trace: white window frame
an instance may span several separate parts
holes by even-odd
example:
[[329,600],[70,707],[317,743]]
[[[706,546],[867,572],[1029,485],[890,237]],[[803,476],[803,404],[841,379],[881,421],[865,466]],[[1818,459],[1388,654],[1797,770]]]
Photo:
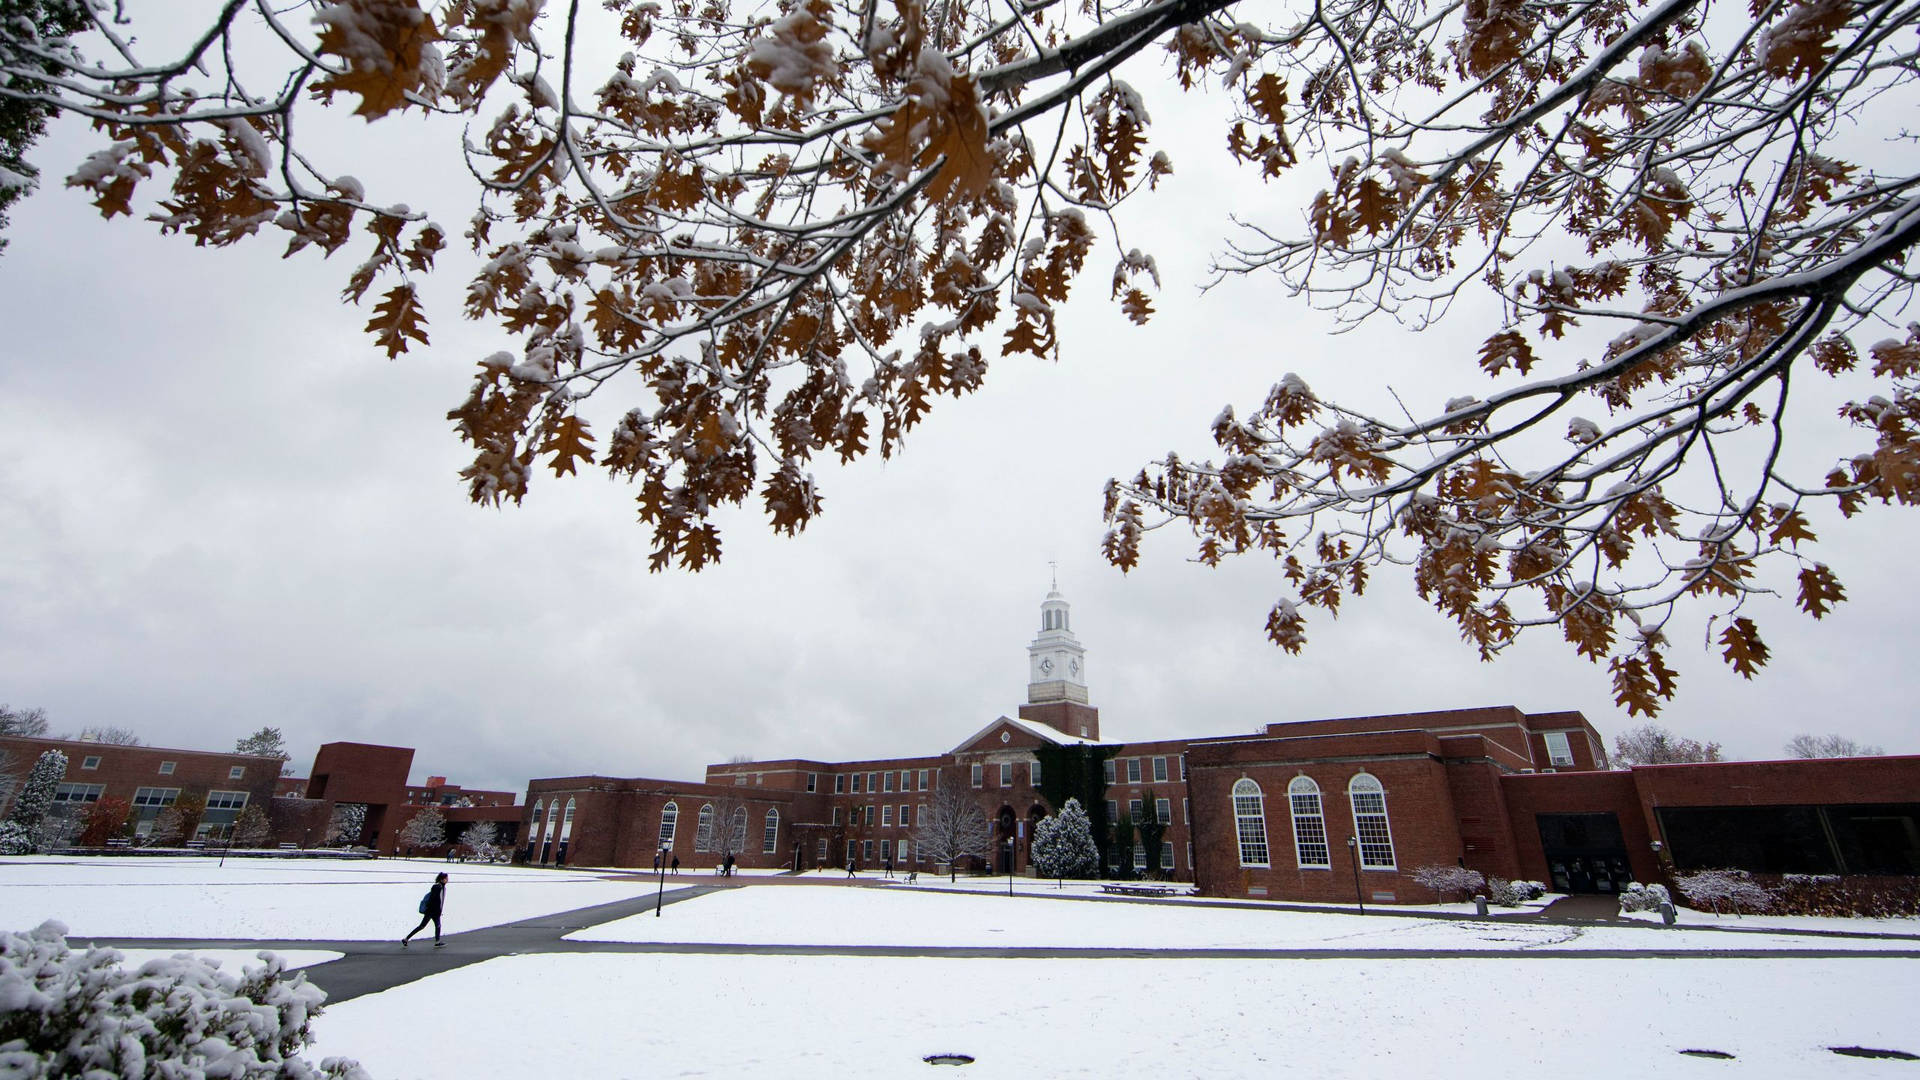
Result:
[[89,804],[97,802],[103,795],[105,785],[98,784],[70,783],[62,781],[57,784],[51,800],[56,803],[71,804]]
[[764,818],[763,837],[763,854],[773,855],[778,853],[778,844],[779,812],[776,808],[769,808]]
[[704,803],[698,814],[695,847],[695,851],[706,851],[711,849],[715,814],[714,806],[710,803]]
[[982,763],[977,762],[972,764],[971,769],[971,786],[975,789],[982,789],[984,785],[984,767]]
[[1013,784],[1013,762],[999,762],[999,787],[1003,789],[1011,788]]
[[1112,799],[1105,800],[1107,811],[1107,817],[1109,825],[1117,825],[1119,820],[1119,805],[1117,800]]
[[1167,782],[1168,776],[1167,758],[1163,756],[1155,756],[1152,760],[1152,773],[1155,783]]
[[1146,854],[1144,842],[1136,839],[1133,848],[1133,867],[1136,871],[1146,869]]
[[88,755],[83,757],[81,769],[89,771],[97,770],[101,763],[102,759],[100,755]]
[[918,781],[917,790],[924,791],[928,790],[929,782],[929,770],[925,769],[918,770]]
[[1172,821],[1170,798],[1155,798],[1155,809],[1156,821],[1162,825],[1170,825]]
[[890,804],[882,806],[881,823],[881,827],[892,827],[894,823],[894,807]]
[[1145,808],[1142,798],[1133,798],[1128,800],[1127,811],[1130,820],[1137,825],[1144,821]]
[[892,793],[894,789],[894,773],[890,770],[883,774],[883,793]]
[[903,793],[911,791],[912,789],[913,774],[911,770],[903,769],[899,771],[899,786],[898,790]]
[[1350,779],[1348,793],[1353,813],[1361,870],[1396,870],[1397,866],[1388,817],[1385,788],[1377,778],[1364,771]]
[[833,793],[837,795],[846,794],[846,775],[837,773],[834,777],[834,784]]
[[1182,803],[1182,824],[1191,826],[1190,807],[1190,799],[1183,796]]
[[860,794],[864,793],[864,773],[854,773],[852,776],[852,781],[851,794]]
[[228,780],[240,780],[244,778],[245,770],[245,766],[232,766],[229,770]]
[[1110,785],[1117,782],[1117,771],[1115,759],[1111,758],[1106,758],[1102,760],[1103,781]]
[[890,838],[882,838],[879,842],[879,853],[880,857],[883,861],[887,861],[891,860],[893,855],[892,842]]
[[249,799],[249,793],[245,791],[221,790],[209,790],[205,806],[205,811],[228,810],[238,811],[245,808]]
[[1029,763],[1030,781],[1030,786],[1036,789],[1041,788],[1042,766],[1040,761],[1036,760]]
[[809,793],[816,792],[818,784],[818,774],[814,772],[808,772],[806,775],[806,784],[805,791]]
[[1575,763],[1568,734],[1563,731],[1544,732],[1543,736],[1549,759],[1549,764],[1556,767],[1572,767]]
[[656,837],[656,850],[669,850],[673,846],[677,831],[677,821],[679,814],[677,801],[671,799],[661,807],[660,821]]
[[161,761],[158,771],[159,775],[173,775],[177,766],[177,762],[173,761]]
[[1288,785],[1288,801],[1294,836],[1296,864],[1302,868],[1331,869],[1331,846],[1326,827],[1321,790],[1318,784],[1309,777],[1302,775],[1295,777]]
[[909,816],[911,808],[909,804],[903,804],[899,806],[899,811],[897,820],[900,827],[905,828],[910,826],[910,818]]
[[1177,871],[1176,854],[1172,843],[1162,843],[1160,851],[1161,857],[1161,864],[1160,868],[1164,871]]
[[1259,785],[1250,778],[1243,777],[1231,788],[1230,809],[1234,815],[1240,867],[1265,868],[1272,864],[1264,813],[1264,795]]
[[[171,805],[178,799],[181,788],[138,787],[130,803],[133,807],[140,808],[150,807],[163,808]],[[155,793],[143,801],[142,792]]]
[[1139,784],[1142,779],[1141,759],[1136,756],[1127,759],[1126,775],[1128,784]]

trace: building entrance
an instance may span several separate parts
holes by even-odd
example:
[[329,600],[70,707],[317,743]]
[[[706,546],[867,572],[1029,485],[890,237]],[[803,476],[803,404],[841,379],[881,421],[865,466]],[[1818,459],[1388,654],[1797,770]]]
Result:
[[1551,878],[1550,886],[1555,891],[1569,893],[1619,893],[1632,878],[1617,815],[1610,813],[1540,814],[1536,818]]

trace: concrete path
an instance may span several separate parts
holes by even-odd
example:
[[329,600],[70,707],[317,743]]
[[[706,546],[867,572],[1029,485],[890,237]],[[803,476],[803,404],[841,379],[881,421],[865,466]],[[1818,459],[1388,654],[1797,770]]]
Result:
[[[1643,927],[1650,936],[1644,949],[1581,949],[1545,945],[1510,951],[1459,949],[1212,948],[1128,948],[788,945],[708,943],[637,943],[564,940],[569,933],[656,910],[656,896],[644,896],[446,936],[443,948],[417,936],[407,949],[392,941],[71,938],[76,948],[90,944],[129,949],[188,950],[324,950],[344,953],[343,958],[302,969],[310,981],[327,992],[330,1004],[350,1000],[494,958],[535,953],[580,954],[698,954],[904,958],[1270,959],[1274,960],[1533,959],[1920,959],[1920,935],[1863,934],[1840,931],[1799,931],[1690,926],[1685,929],[1807,938],[1806,948],[1745,948],[1733,946],[1721,949],[1667,949],[1658,946],[1659,925],[1612,918],[1555,917],[1559,902],[1539,912],[1487,920],[1489,926],[1516,921],[1565,926],[1571,942],[1589,926]],[[683,887],[664,896],[664,907],[734,888],[803,883],[793,878],[745,877]],[[1462,921],[1460,916],[1429,912],[1376,912],[1371,916],[1323,908],[1297,908],[1257,902],[1206,905],[1279,912],[1301,910],[1362,918],[1383,915]],[[1913,948],[1853,950],[1823,944],[1821,938],[1908,939]],[[1176,900],[1074,896],[1046,897],[1026,892],[1025,897],[1089,903],[1138,903],[1192,907]],[[882,881],[841,879],[846,885],[888,885]],[[823,876],[807,884],[835,883]],[[1589,914],[1577,904],[1571,910],[1580,915]]]

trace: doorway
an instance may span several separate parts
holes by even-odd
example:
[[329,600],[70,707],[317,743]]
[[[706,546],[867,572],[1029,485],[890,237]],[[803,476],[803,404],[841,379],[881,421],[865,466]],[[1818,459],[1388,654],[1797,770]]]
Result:
[[1553,890],[1570,894],[1621,892],[1633,878],[1619,822],[1615,813],[1585,813],[1581,814],[1541,814],[1536,817]]

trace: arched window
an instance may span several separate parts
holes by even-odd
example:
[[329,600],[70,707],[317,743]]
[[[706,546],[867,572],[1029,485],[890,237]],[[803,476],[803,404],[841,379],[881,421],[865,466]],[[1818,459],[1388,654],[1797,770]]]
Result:
[[763,838],[763,854],[777,854],[777,838],[779,822],[779,815],[778,810],[770,807],[765,816]]
[[1366,772],[1355,776],[1347,786],[1352,805],[1361,864],[1364,869],[1394,869],[1396,865],[1387,815],[1384,789],[1379,780]]
[[531,843],[539,843],[544,825],[544,800],[536,799],[528,832],[528,837]]
[[730,842],[727,851],[737,854],[744,851],[747,828],[747,811],[745,807],[736,807],[732,816],[730,832]]
[[1232,790],[1232,803],[1239,843],[1240,863],[1243,867],[1265,867],[1270,865],[1264,814],[1264,799],[1259,785],[1250,779],[1243,778],[1235,784]]
[[712,804],[703,804],[699,812],[697,825],[696,844],[696,850],[704,852],[713,849],[713,826],[714,810]]
[[662,807],[657,845],[658,849],[669,849],[673,846],[677,825],[678,810],[677,803],[670,801]]
[[1298,776],[1289,783],[1288,794],[1296,847],[1296,862],[1303,867],[1330,868],[1330,854],[1321,802],[1320,788],[1311,778]]
[[559,839],[563,843],[570,839],[571,830],[575,814],[575,800],[571,797],[566,801],[559,832]]

